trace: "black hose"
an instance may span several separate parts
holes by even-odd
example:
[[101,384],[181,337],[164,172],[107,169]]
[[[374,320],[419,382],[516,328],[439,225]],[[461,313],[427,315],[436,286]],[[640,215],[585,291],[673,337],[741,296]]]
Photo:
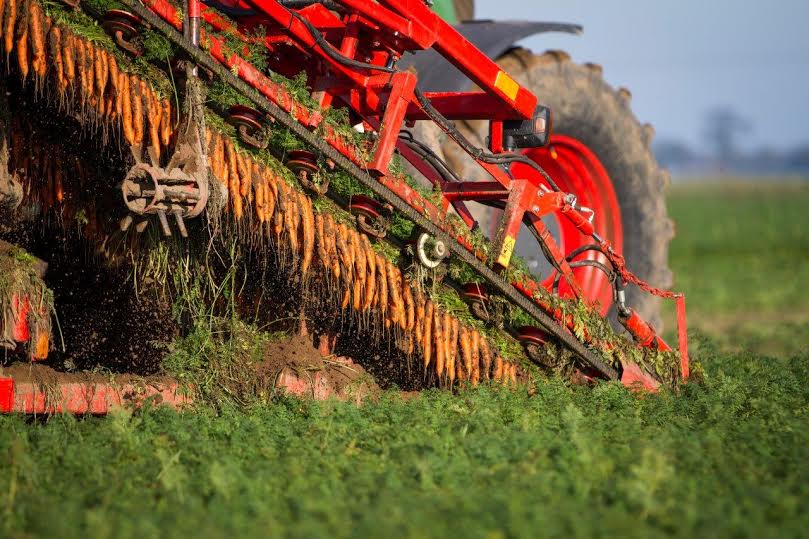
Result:
[[437,124],[444,129],[453,140],[475,159],[490,164],[503,165],[513,163],[522,163],[537,171],[554,191],[562,191],[556,183],[538,163],[522,155],[514,153],[498,154],[492,154],[482,148],[477,147],[470,141],[455,127],[454,123],[442,115],[429,101],[417,87],[414,94],[425,113]]
[[[583,261],[575,262],[570,264],[571,269],[582,267],[595,267],[605,273],[611,283],[615,283],[615,274],[603,264],[597,261],[591,260],[585,260]],[[553,283],[553,292],[558,295],[558,288],[561,277],[561,273],[557,273]]]
[[387,73],[395,73],[396,69],[392,67],[380,66],[351,59],[338,52],[306,18],[294,11],[289,11],[289,13],[306,27],[316,42],[327,55],[335,61],[341,64],[358,69],[366,69],[379,71]]

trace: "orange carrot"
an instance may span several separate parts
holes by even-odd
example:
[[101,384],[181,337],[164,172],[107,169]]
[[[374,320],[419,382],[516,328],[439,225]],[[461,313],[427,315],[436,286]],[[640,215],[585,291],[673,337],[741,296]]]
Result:
[[307,276],[312,260],[314,251],[315,235],[315,226],[314,215],[311,201],[306,195],[301,195],[302,209],[303,237],[304,241],[303,246],[303,257],[300,268],[301,275],[304,280]]
[[111,88],[110,97],[110,106],[107,112],[111,117],[120,116],[121,112],[119,107],[120,101],[118,97],[120,91],[119,86],[120,77],[119,68],[116,60],[113,55],[106,53],[107,57],[107,65],[109,73],[108,77]]
[[30,7],[29,34],[33,57],[32,66],[36,75],[41,78],[45,76],[47,68],[46,53],[45,14],[40,6],[37,2],[31,2]]
[[478,384],[480,377],[480,365],[479,361],[480,353],[480,345],[481,337],[477,330],[473,330],[472,333],[471,347],[472,355],[472,367],[470,379],[474,387]]
[[336,227],[331,214],[326,213],[324,217],[324,229],[326,244],[326,249],[327,255],[331,261],[330,267],[332,275],[335,280],[339,280],[340,276],[340,264],[336,249]]
[[6,2],[5,8],[4,31],[4,41],[6,57],[6,61],[8,61],[14,46],[14,37],[17,18],[17,0],[5,0]]
[[365,251],[360,241],[360,234],[351,230],[351,237],[352,245],[355,255],[355,266],[356,278],[354,284],[354,289],[353,308],[357,311],[361,310],[365,299],[363,295],[366,285],[366,270],[367,266],[366,261]]
[[[57,88],[62,95],[67,87],[67,82],[64,71],[64,64],[62,52],[62,35],[59,26],[53,26],[48,37],[49,53],[52,59],[57,82]],[[0,14],[2,14],[2,10],[0,7]]]
[[85,78],[85,88],[84,90],[86,98],[90,105],[95,108],[97,97],[94,91],[95,85],[95,68],[94,55],[95,57],[94,47],[90,41],[83,41],[83,47],[84,69],[86,71]]
[[498,356],[495,357],[493,372],[493,379],[497,381],[502,380],[504,369],[504,365],[502,357]]
[[29,25],[30,13],[29,2],[24,1],[20,11],[15,30],[16,46],[17,59],[20,71],[23,79],[27,78],[29,71],[29,54],[28,43]]
[[242,217],[242,200],[239,191],[240,184],[235,147],[229,139],[226,139],[226,147],[229,179],[228,186],[235,218],[238,220]]
[[423,363],[425,370],[429,367],[432,357],[432,351],[433,333],[432,333],[434,314],[434,305],[431,300],[427,299],[425,306],[424,328],[422,344],[423,356]]
[[42,360],[46,359],[49,353],[49,337],[48,332],[40,330],[37,334],[36,339],[36,343],[32,355],[33,361]]
[[171,123],[172,119],[171,112],[171,101],[168,99],[163,99],[161,105],[162,109],[160,133],[161,142],[165,148],[168,146],[170,142],[172,131],[172,127]]
[[461,346],[465,378],[469,378],[471,376],[472,368],[472,356],[471,337],[466,327],[462,326],[460,330],[460,336],[459,338]]
[[363,310],[369,309],[373,304],[374,298],[376,291],[376,276],[377,272],[376,265],[376,255],[367,236],[363,234],[362,239],[364,246],[367,270],[365,300],[363,306]]
[[131,102],[130,77],[125,73],[121,71],[120,76],[119,86],[121,93],[121,109],[122,127],[125,140],[131,146],[135,146],[135,130],[133,124],[133,110]]
[[423,333],[425,313],[425,302],[423,297],[420,292],[417,292],[415,299],[416,308],[415,319],[415,339],[418,344],[421,345],[423,341]]
[[317,254],[321,264],[325,267],[329,267],[329,259],[326,247],[326,241],[324,227],[324,219],[322,214],[317,214],[315,217],[315,231],[317,250]]
[[2,38],[4,31],[5,26],[4,22],[5,8],[6,0],[0,0],[0,38]]
[[439,381],[443,375],[446,366],[445,359],[445,350],[443,338],[444,331],[445,329],[443,325],[443,317],[439,309],[435,307],[434,311],[433,322],[433,331],[435,356],[436,362],[435,371]]
[[387,264],[387,260],[377,253],[376,257],[377,277],[378,302],[378,307],[383,317],[387,318],[389,294],[388,292],[386,264]]
[[246,197],[252,183],[252,174],[250,174],[250,158],[243,154],[237,153],[236,156],[236,165],[239,170],[239,176],[241,180],[239,183],[239,194],[244,197]]
[[414,328],[415,322],[415,304],[411,288],[411,287],[404,277],[402,280],[404,293],[403,296],[406,312],[406,321],[404,329],[411,332]]
[[399,271],[390,261],[386,261],[386,267],[388,283],[388,288],[391,301],[394,308],[394,311],[391,317],[391,321],[394,322],[401,320],[400,317],[404,317],[404,308],[400,290],[398,283],[398,277]]
[[481,375],[484,380],[491,378],[492,364],[492,353],[489,347],[489,342],[486,338],[480,340],[480,363]]
[[262,180],[265,208],[264,212],[266,221],[269,221],[272,217],[275,211],[277,198],[277,187],[274,181],[271,181],[266,172],[262,176]]
[[452,366],[450,370],[450,381],[454,382],[456,375],[455,365],[457,361],[458,353],[458,346],[459,330],[460,324],[457,318],[453,317],[451,321],[451,330],[449,342],[450,342],[450,357]]
[[76,55],[75,50],[75,38],[72,33],[68,32],[62,36],[62,57],[64,65],[64,74],[67,85],[72,85],[75,79],[75,59]]
[[146,115],[148,119],[150,144],[154,159],[154,165],[159,167],[162,149],[159,132],[161,113],[161,109],[158,98],[152,90],[143,83],[142,87],[144,98],[144,103],[146,106]]
[[134,136],[134,141],[136,145],[142,144],[144,137],[144,116],[142,90],[142,81],[136,77],[130,77],[130,83],[132,114],[132,121]]

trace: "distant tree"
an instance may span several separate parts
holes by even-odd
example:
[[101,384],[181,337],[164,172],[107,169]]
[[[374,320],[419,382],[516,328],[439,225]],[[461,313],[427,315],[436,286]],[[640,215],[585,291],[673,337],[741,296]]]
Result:
[[749,121],[743,117],[730,107],[722,106],[709,110],[705,119],[705,137],[707,141],[713,148],[716,157],[723,167],[728,165],[737,155],[737,146],[738,136],[751,131],[752,127]]
[[666,168],[683,168],[692,165],[698,158],[694,151],[683,141],[671,139],[662,139],[655,142],[653,149],[656,157],[660,164]]

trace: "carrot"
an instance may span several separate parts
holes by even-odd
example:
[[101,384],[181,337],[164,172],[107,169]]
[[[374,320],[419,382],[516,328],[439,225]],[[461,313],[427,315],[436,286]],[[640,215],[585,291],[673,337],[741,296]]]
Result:
[[377,254],[376,258],[377,276],[378,302],[378,307],[383,317],[387,317],[389,296],[388,292],[386,264],[388,262],[381,255]]
[[62,163],[60,163],[55,167],[54,174],[54,179],[55,197],[57,201],[61,203],[64,201],[63,180]]
[[411,287],[404,277],[402,280],[404,292],[403,297],[406,310],[406,321],[404,329],[411,332],[414,328],[415,322],[415,305]]
[[492,362],[491,353],[487,339],[483,338],[480,343],[481,361],[482,378],[486,380],[490,379],[490,375]]
[[29,28],[30,42],[33,55],[32,66],[36,75],[41,78],[45,77],[47,68],[46,51],[45,14],[40,6],[37,2],[30,3],[30,13]]
[[104,51],[98,47],[94,47],[93,50],[94,76],[95,92],[98,96],[103,96],[105,91],[108,73],[105,60],[103,54]]
[[286,207],[285,208],[285,232],[290,251],[294,256],[298,256],[299,239],[298,236],[297,217],[299,210],[299,206],[296,200],[296,193],[294,189],[290,189]]
[[353,230],[351,234],[352,243],[355,254],[355,261],[356,277],[354,285],[354,295],[353,308],[357,311],[361,311],[364,301],[363,293],[366,286],[366,262],[365,251],[360,241],[360,235]]
[[472,355],[472,368],[470,377],[473,387],[478,384],[480,377],[480,367],[479,363],[480,351],[480,346],[481,336],[477,330],[473,330],[472,333],[471,347]]
[[301,200],[303,209],[302,213],[303,231],[303,258],[300,271],[303,279],[307,276],[313,256],[315,239],[315,223],[312,205],[310,200],[306,195],[301,195]]
[[365,299],[363,307],[364,311],[368,309],[373,305],[374,297],[376,290],[376,275],[377,271],[376,266],[376,255],[367,236],[363,234],[362,238],[364,246],[367,269],[367,273]]
[[215,131],[212,131],[212,139],[208,151],[208,156],[209,168],[218,181],[221,181],[221,161],[223,142],[219,133]]
[[284,213],[288,210],[287,205],[286,186],[284,182],[279,182],[277,185],[277,194],[276,211],[274,215],[273,228],[273,232],[277,248],[280,249],[282,244],[280,244],[284,223],[285,222]]
[[[64,72],[64,64],[62,56],[62,38],[61,31],[58,26],[54,26],[49,33],[48,40],[49,53],[52,59],[57,82],[57,88],[62,95],[66,88],[67,83]],[[2,14],[2,7],[0,7],[0,14]],[[0,0],[0,4],[4,1]]]
[[241,198],[239,194],[239,180],[236,153],[235,147],[230,140],[226,138],[225,145],[228,173],[229,180],[228,183],[229,195],[231,199],[231,206],[237,220],[241,218],[242,210]]
[[39,330],[37,334],[35,347],[32,354],[33,360],[43,360],[47,358],[49,351],[49,336],[48,332]]
[[353,285],[353,265],[351,259],[350,245],[346,227],[342,222],[337,226],[336,245],[342,266],[342,272],[344,280],[348,286]]
[[159,133],[161,110],[158,99],[153,91],[142,83],[143,92],[149,126],[149,132],[150,144],[153,156],[155,166],[159,166],[160,162],[160,157],[162,150]]
[[130,146],[135,146],[135,132],[133,124],[133,110],[131,104],[130,77],[125,73],[121,71],[120,76],[119,86],[121,90],[121,95],[122,125],[124,138]]
[[343,294],[343,296],[341,302],[341,307],[342,311],[347,309],[351,299],[351,293],[349,289],[346,289]]
[[462,326],[460,330],[460,335],[459,337],[464,368],[465,379],[470,377],[472,369],[472,356],[471,337],[466,327]]
[[106,53],[107,57],[107,65],[109,73],[108,79],[111,87],[110,98],[110,107],[107,113],[112,117],[119,116],[121,113],[120,109],[119,90],[119,83],[120,77],[119,68],[116,60],[113,55]]
[[394,307],[394,312],[391,318],[392,322],[395,322],[401,319],[400,317],[404,317],[404,308],[397,277],[399,273],[398,269],[394,267],[390,261],[387,261],[386,266],[388,282],[388,287],[391,300]]
[[324,226],[324,219],[322,214],[317,214],[315,217],[315,231],[317,250],[317,254],[321,264],[325,267],[329,267],[329,259],[326,246],[326,242]]
[[276,183],[267,178],[266,173],[262,177],[262,182],[263,188],[265,209],[264,210],[265,219],[268,223],[273,215],[276,207],[277,195],[277,190]]
[[293,206],[289,213],[291,220],[291,224],[290,247],[295,256],[301,256],[300,247],[300,240],[301,206],[300,197],[302,196],[296,189],[291,189],[290,191],[292,195]]
[[450,370],[450,381],[454,382],[456,375],[455,365],[457,361],[458,351],[458,346],[459,330],[460,324],[457,318],[453,317],[451,321],[451,330],[449,342],[450,342],[450,352],[451,364],[452,366]]
[[66,82],[66,85],[72,85],[75,79],[75,59],[76,55],[75,48],[75,38],[72,33],[67,33],[62,36],[62,57],[64,65],[64,74]]
[[255,206],[256,214],[260,223],[264,223],[266,221],[265,206],[265,190],[266,188],[262,180],[257,182],[254,188],[255,190]]
[[7,63],[13,49],[15,28],[17,17],[17,0],[5,0],[6,4],[5,5],[4,36],[4,42]]
[[424,331],[422,337],[423,362],[425,370],[429,367],[431,361],[433,336],[432,331],[434,312],[434,305],[431,300],[427,299],[425,306]]
[[21,8],[15,29],[16,51],[19,68],[23,79],[27,78],[29,71],[29,56],[28,42],[30,11],[29,2],[24,0],[24,4],[19,8]]
[[130,82],[132,113],[132,121],[134,136],[134,143],[138,145],[142,144],[144,136],[144,122],[143,99],[141,91],[142,86],[142,82],[139,78],[131,77]]
[[161,142],[165,148],[168,146],[171,140],[172,128],[171,121],[172,123],[171,102],[169,99],[164,99],[161,104],[162,108],[160,134]]
[[450,381],[454,380],[454,364],[452,360],[451,348],[452,326],[452,316],[447,312],[445,311],[442,322],[442,343],[445,365],[445,371]]
[[415,300],[416,307],[415,320],[415,340],[420,346],[423,341],[423,332],[425,313],[425,302],[420,292],[417,292]]
[[87,78],[88,72],[85,63],[85,51],[83,42],[80,38],[76,36],[73,41],[73,45],[75,56],[75,64],[76,74],[78,78],[78,88],[80,103],[84,104],[88,98],[86,91],[87,83]]
[[84,81],[85,85],[84,92],[86,99],[93,108],[97,100],[97,98],[94,92],[94,76],[95,72],[94,53],[94,48],[91,42],[87,41],[82,42],[83,47],[84,70],[86,71]]
[[445,359],[444,334],[443,317],[439,309],[434,309],[433,326],[434,345],[436,362],[436,374],[440,380],[444,372],[446,364]]
[[512,384],[516,386],[518,382],[517,381],[517,367],[518,367],[516,363],[512,363],[511,365],[510,374],[510,380]]
[[503,376],[504,368],[503,359],[499,355],[495,357],[493,372],[493,379],[497,381],[501,380]]
[[326,249],[327,255],[331,261],[330,268],[334,279],[339,281],[340,275],[340,264],[336,246],[336,226],[330,213],[326,213],[324,219],[324,229],[326,244]]
[[239,193],[241,197],[246,197],[249,191],[249,188],[251,184],[251,178],[249,158],[245,155],[237,153],[236,156],[237,166],[240,178],[239,189]]

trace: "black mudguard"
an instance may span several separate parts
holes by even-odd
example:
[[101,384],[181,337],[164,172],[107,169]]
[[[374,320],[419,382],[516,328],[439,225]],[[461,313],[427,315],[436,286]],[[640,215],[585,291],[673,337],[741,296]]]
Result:
[[[561,32],[573,34],[579,34],[583,31],[581,26],[574,24],[539,22],[478,20],[480,21],[469,21],[455,25],[456,29],[473,44],[492,59],[496,59],[514,47],[515,43],[526,37],[539,33],[552,32]],[[432,49],[403,57],[397,66],[401,69],[414,68],[419,76],[419,88],[423,91],[461,91],[469,88],[471,84],[468,78],[434,50]]]

